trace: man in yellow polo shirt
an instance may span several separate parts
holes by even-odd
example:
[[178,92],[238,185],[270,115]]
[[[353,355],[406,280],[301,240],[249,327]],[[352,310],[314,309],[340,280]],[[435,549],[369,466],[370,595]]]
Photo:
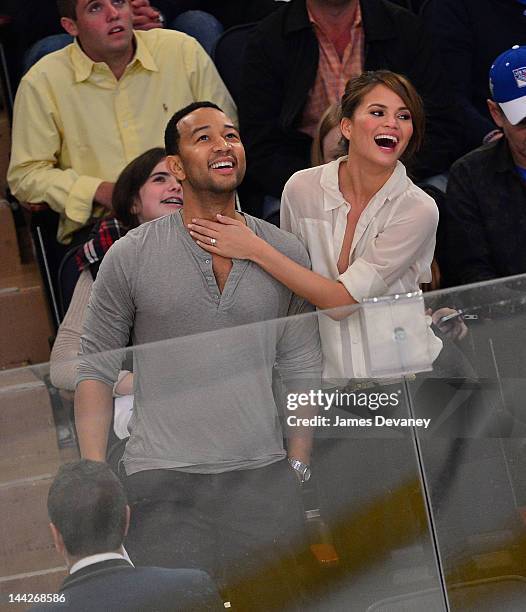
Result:
[[127,0],[57,0],[63,28],[76,39],[74,43],[45,57],[32,67],[22,80],[16,95],[13,124],[11,161],[8,172],[8,182],[13,194],[21,201],[46,203],[60,215],[57,239],[64,244],[71,243],[73,233],[110,208],[114,181],[127,163],[148,148],[162,146],[165,125],[176,110],[193,101],[213,100],[231,116],[237,117],[234,103],[209,57],[194,39],[179,32],[168,30],[133,31],[131,6]]

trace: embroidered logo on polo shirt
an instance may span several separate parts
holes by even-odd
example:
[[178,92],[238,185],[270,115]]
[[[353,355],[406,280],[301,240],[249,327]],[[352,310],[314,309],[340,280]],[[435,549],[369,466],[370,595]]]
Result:
[[516,83],[519,88],[524,87],[526,87],[526,67],[520,67],[522,68],[513,69],[513,73],[516,81]]

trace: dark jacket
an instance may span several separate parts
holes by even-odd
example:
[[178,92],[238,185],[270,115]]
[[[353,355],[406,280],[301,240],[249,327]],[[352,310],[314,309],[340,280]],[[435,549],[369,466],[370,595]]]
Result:
[[[260,22],[248,43],[241,80],[241,96],[239,101],[240,128],[247,152],[249,177],[265,192],[280,198],[285,181],[296,171],[310,166],[310,138],[297,130],[310,88],[314,83],[317,71],[319,54],[317,40],[308,18],[305,0],[294,0]],[[447,93],[439,67],[439,61],[419,18],[410,12],[385,0],[361,0],[365,41],[365,70],[385,68],[402,73],[409,77],[425,101],[427,117],[427,133],[426,142],[413,169],[417,178],[429,176],[446,170],[454,159],[459,127],[450,107]]]
[[466,140],[470,149],[480,146],[485,135],[496,128],[492,121],[485,101],[490,97],[488,73],[493,61],[503,52],[515,45],[526,45],[526,6],[515,0],[431,0],[425,9],[423,14],[429,30],[433,33],[453,90],[466,115]]
[[170,569],[154,567],[145,567],[135,568],[126,561],[117,559],[100,562],[83,568],[66,578],[59,593],[65,597],[65,602],[33,607],[33,611],[50,611],[69,610],[73,612],[183,612],[212,610],[217,611],[224,610],[223,604],[211,579],[204,571],[186,569]]
[[507,141],[503,138],[466,154],[454,164],[450,172],[447,193],[442,218],[447,245],[447,256],[441,267],[448,285],[460,285],[518,274],[526,272],[526,185],[516,169]]

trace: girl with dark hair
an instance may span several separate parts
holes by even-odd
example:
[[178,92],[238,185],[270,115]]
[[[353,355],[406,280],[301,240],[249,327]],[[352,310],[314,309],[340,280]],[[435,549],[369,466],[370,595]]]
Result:
[[164,148],[159,147],[148,150],[130,163],[121,173],[115,185],[112,200],[113,213],[127,230],[137,227],[147,221],[153,220],[176,211],[182,206],[182,188],[175,178],[169,173],[165,160],[166,153]]
[[96,225],[89,240],[80,247],[76,255],[76,262],[80,273],[70,305],[64,319],[61,324],[51,353],[50,368],[51,381],[59,389],[75,390],[76,369],[77,365],[75,361],[79,350],[83,322],[93,283],[102,259],[113,243],[127,232],[145,222],[151,221],[179,210],[182,205],[182,190],[180,184],[168,170],[164,148],[155,148],[147,151],[128,164],[121,173],[115,184],[112,200],[114,217],[105,218]]

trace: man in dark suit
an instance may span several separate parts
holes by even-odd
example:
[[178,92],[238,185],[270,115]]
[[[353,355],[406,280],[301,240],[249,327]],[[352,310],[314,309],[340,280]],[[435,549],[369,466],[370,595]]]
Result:
[[128,612],[160,611],[223,610],[223,605],[215,586],[207,574],[198,570],[149,567],[135,568],[127,556],[122,544],[129,525],[130,511],[122,485],[106,463],[82,460],[61,466],[48,494],[48,511],[51,522],[50,527],[56,548],[65,558],[69,573],[53,603],[36,607],[32,610],[116,611]]
[[[347,80],[366,70],[388,69],[403,74],[410,79],[424,100],[426,113],[426,139],[410,170],[419,182],[444,172],[460,153],[460,125],[442,74],[438,56],[420,19],[409,11],[387,0],[292,0],[260,22],[249,39],[245,53],[238,104],[241,134],[247,151],[247,174],[254,187],[275,198],[280,198],[285,183],[294,172],[310,166],[310,149],[320,117],[329,105],[339,101]],[[262,210],[248,210],[254,206],[245,204],[245,210],[260,215]],[[263,209],[264,219],[269,211]]]

